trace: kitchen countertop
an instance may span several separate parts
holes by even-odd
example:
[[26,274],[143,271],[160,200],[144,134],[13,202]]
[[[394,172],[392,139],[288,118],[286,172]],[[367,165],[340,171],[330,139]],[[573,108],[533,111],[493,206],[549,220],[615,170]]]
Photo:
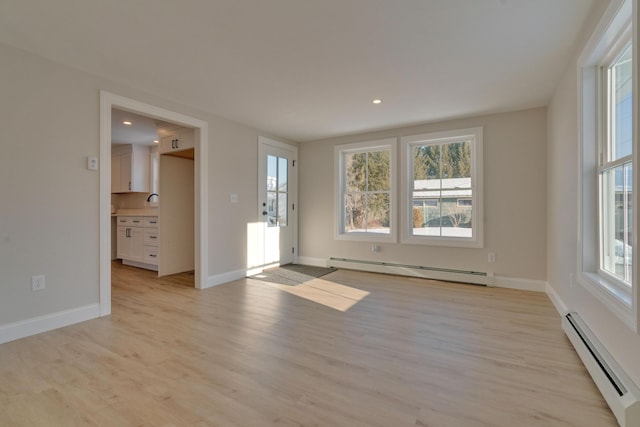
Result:
[[142,208],[138,209],[118,209],[115,214],[115,216],[158,216],[158,208]]

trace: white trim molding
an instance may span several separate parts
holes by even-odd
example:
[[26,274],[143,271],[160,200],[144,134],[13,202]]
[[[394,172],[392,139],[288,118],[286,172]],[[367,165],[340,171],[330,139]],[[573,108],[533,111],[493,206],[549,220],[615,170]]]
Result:
[[100,200],[99,204],[100,232],[100,283],[99,287],[100,309],[100,316],[105,316],[111,314],[111,187],[111,110],[115,107],[150,117],[167,121],[195,128],[196,136],[194,143],[196,161],[195,166],[195,198],[194,202],[195,220],[194,234],[195,248],[195,288],[208,287],[208,219],[208,157],[207,153],[208,141],[208,123],[204,121],[175,112],[121,96],[102,90],[100,94]]
[[495,276],[494,286],[497,287],[512,289],[530,291],[541,292],[545,292],[547,286],[547,282],[542,280],[527,279],[501,276]]
[[11,341],[49,331],[74,324],[99,317],[100,315],[100,305],[97,303],[71,309],[19,321],[0,326],[0,344]]
[[314,266],[321,267],[327,267],[328,265],[328,260],[324,258],[319,258],[309,257],[299,256],[298,259],[298,263],[302,265]]

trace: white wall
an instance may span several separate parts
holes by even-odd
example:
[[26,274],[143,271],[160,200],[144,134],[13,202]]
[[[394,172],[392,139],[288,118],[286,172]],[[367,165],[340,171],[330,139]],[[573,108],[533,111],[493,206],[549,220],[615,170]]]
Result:
[[578,284],[571,285],[571,275],[576,272],[578,248],[577,243],[578,189],[578,149],[577,58],[608,2],[601,2],[594,12],[584,31],[582,41],[576,49],[575,55],[556,90],[548,110],[548,143],[547,154],[548,182],[547,277],[549,284],[561,301],[569,310],[578,312],[608,350],[636,383],[640,386],[640,336],[636,335],[587,291]]
[[[98,303],[99,287],[99,173],[86,170],[86,157],[99,155],[99,91],[104,90],[196,118],[208,122],[209,276],[247,269],[247,224],[257,221],[257,137],[260,132],[221,118],[75,70],[28,53],[0,44],[0,61],[3,65],[0,81],[0,121],[2,154],[0,161],[0,329],[7,324]],[[46,290],[31,292],[31,275],[46,274]],[[232,205],[229,200],[230,193],[238,194],[240,202]]]
[[[491,115],[390,130],[300,144],[300,256],[318,258],[339,257],[481,271],[492,271],[498,276],[539,281],[546,280],[546,108],[536,108],[522,111]],[[485,247],[480,249],[434,247],[403,244],[381,244],[381,253],[371,253],[370,243],[334,241],[334,186],[333,146],[339,144],[446,130],[476,127],[484,127],[484,165]],[[488,252],[496,252],[496,263],[487,263]]]

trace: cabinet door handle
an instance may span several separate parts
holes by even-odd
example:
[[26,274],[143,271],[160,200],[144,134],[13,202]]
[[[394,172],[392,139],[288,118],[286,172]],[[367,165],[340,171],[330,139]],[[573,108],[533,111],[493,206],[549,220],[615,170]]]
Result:
[[155,239],[158,237],[154,236],[149,236],[150,239]]
[[132,189],[131,181],[130,183],[129,181],[128,188],[129,186],[129,191],[133,190]]
[[149,254],[150,257],[154,257],[154,258],[158,256],[154,254]]
[[130,233],[131,229],[130,228],[126,228],[125,231],[125,237],[131,237]]
[[175,142],[175,148],[178,149],[179,147],[179,139],[176,139]]

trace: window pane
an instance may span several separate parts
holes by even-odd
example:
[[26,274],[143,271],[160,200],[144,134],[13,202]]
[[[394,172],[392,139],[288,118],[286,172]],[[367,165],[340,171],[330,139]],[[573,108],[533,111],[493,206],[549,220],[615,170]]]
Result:
[[471,151],[469,142],[464,141],[462,142],[452,143],[444,145],[441,151],[442,155],[442,179],[471,178]]
[[287,193],[277,193],[278,203],[278,211],[277,215],[278,219],[278,226],[287,226],[288,214]]
[[472,170],[471,144],[468,140],[452,143],[437,145],[414,146],[412,152],[414,161],[413,204],[413,222],[412,235],[421,236],[437,236],[473,238],[471,221],[473,200],[471,176]]
[[367,191],[390,191],[390,151],[379,151],[377,152],[372,152],[368,153],[367,170],[367,178],[368,182]]
[[463,237],[472,238],[472,226],[471,222],[472,214],[472,206],[458,206],[457,200],[449,199],[445,199],[443,202],[442,231],[442,236],[453,237]]
[[389,194],[383,193],[385,194],[370,194],[366,199],[366,205],[367,209],[366,216],[366,225],[367,231],[388,234],[390,233],[389,224],[390,207],[389,200]]
[[288,192],[288,160],[285,158],[278,158],[278,191],[284,192]]
[[413,222],[412,235],[440,235],[441,213],[439,199],[430,199],[422,200],[413,198],[413,202],[414,206],[413,211]]
[[275,227],[277,224],[277,193],[274,191],[267,191],[267,227]]
[[611,126],[614,128],[610,130],[611,144],[611,161],[616,160],[624,157],[632,153],[632,52],[630,45],[611,67],[610,75],[611,81],[610,97],[612,97]]
[[427,145],[425,146],[413,146],[414,171],[414,180],[440,179],[440,145]]
[[602,172],[602,208],[601,212],[602,230],[602,268],[627,283],[631,284],[632,254],[632,171],[631,162]]
[[347,194],[345,197],[345,224],[344,222],[345,232],[361,232],[365,231],[365,217],[366,213],[365,204],[365,196],[362,194]]
[[277,187],[277,157],[268,154],[267,159],[267,191],[275,191]]
[[367,153],[347,153],[344,155],[345,173],[346,191],[349,192],[366,191],[366,169]]

